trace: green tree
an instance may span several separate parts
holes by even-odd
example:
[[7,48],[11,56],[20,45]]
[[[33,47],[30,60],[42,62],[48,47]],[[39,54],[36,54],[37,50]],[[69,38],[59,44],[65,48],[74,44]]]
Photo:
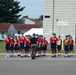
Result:
[[42,21],[43,21],[43,15],[40,15],[39,20]]
[[15,0],[0,0],[0,23],[13,23],[17,22],[18,18],[22,15],[18,13],[21,11],[24,11],[22,10],[26,7],[23,7],[19,6],[19,3],[21,3]]

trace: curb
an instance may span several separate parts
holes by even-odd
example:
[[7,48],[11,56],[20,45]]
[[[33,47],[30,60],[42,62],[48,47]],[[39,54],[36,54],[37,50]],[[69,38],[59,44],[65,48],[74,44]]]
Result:
[[[0,53],[0,55],[6,55],[6,53]],[[46,53],[46,55],[53,55],[50,53]],[[64,55],[64,53],[60,54],[63,55]],[[76,53],[72,54],[75,55],[76,55]]]

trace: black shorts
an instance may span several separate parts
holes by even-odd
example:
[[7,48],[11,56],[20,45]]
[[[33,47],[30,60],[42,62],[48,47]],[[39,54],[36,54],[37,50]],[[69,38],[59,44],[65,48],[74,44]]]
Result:
[[67,51],[69,50],[68,45],[64,45],[64,50]]
[[51,41],[51,49],[55,49],[56,51],[56,42],[52,43]]
[[14,49],[17,50],[18,50],[18,44],[15,44],[15,45]]
[[20,49],[24,49],[24,42],[23,42],[21,43],[20,44]]
[[61,45],[59,45],[58,48],[58,50],[61,50]]
[[10,50],[13,51],[14,49],[14,45],[13,43],[10,47]]
[[44,45],[42,48],[42,50],[46,51],[47,49],[47,45]]
[[73,44],[70,44],[70,50],[73,50]]
[[10,44],[6,44],[5,47],[6,50],[10,50]]
[[29,51],[30,47],[31,46],[27,45],[25,47],[25,51]]
[[41,46],[37,46],[37,50],[42,50],[42,44]]

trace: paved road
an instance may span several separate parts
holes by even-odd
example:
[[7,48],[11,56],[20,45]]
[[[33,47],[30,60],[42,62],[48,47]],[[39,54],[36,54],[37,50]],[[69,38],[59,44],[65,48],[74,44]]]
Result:
[[76,75],[76,56],[74,56],[70,58],[64,58],[63,56],[54,58],[52,58],[49,56],[38,58],[35,59],[37,60],[31,60],[31,59],[27,57],[28,58],[18,58],[20,57],[12,58],[4,58],[4,56],[2,55],[0,55],[0,75]]

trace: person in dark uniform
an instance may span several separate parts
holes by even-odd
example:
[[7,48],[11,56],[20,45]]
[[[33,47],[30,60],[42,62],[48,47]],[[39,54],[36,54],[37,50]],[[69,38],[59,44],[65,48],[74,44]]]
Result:
[[32,59],[35,59],[35,55],[37,47],[37,38],[35,37],[35,33],[33,33],[33,37],[30,38],[31,51],[32,51],[31,56]]

